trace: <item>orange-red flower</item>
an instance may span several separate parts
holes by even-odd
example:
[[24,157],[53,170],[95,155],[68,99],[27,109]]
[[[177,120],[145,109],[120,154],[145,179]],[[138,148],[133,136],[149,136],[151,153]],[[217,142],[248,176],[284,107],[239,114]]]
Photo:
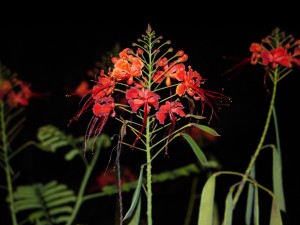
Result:
[[113,93],[115,86],[115,81],[113,78],[106,75],[103,70],[102,70],[99,77],[98,76],[98,81],[93,87],[91,92],[92,94],[92,98],[95,99],[101,98],[105,96],[108,96]]
[[0,100],[3,100],[3,97],[11,90],[12,86],[11,82],[7,80],[0,80]]
[[168,114],[172,122],[177,120],[176,115],[183,117],[186,115],[182,109],[185,107],[180,102],[176,101],[174,102],[166,101],[166,103],[165,104],[160,106],[159,110],[156,114],[156,118],[158,119],[160,124],[163,124]]
[[[177,75],[178,73],[185,73],[185,66],[183,63],[175,64],[174,66],[174,62],[170,64],[168,64],[163,66],[163,70],[158,70],[154,75],[152,79],[153,79],[155,83],[160,83],[164,80],[162,79],[166,79],[165,82],[167,86],[169,86],[173,83],[171,83],[171,79],[175,79]],[[180,75],[178,75],[178,76],[182,76]]]
[[194,97],[195,100],[199,100],[200,98],[204,99],[204,91],[201,89],[199,89],[201,83],[203,83],[202,77],[201,76],[197,71],[193,71],[191,67],[189,65],[189,69],[187,72],[181,73],[176,74],[176,79],[182,82],[177,86],[176,90],[176,94],[180,95],[178,96],[182,96],[186,93],[191,96]]
[[111,115],[113,117],[115,116],[114,107],[114,99],[111,97],[104,97],[96,100],[94,105],[93,108],[93,112],[95,116],[99,117]]
[[29,104],[29,100],[32,96],[37,95],[37,93],[33,93],[31,89],[30,88],[30,84],[27,84],[20,80],[16,79],[15,78],[12,82],[10,81],[5,79],[0,82],[0,99],[2,100],[5,98],[9,106],[14,107],[22,106],[26,106]]
[[77,96],[83,97],[90,91],[88,82],[86,81],[81,81],[81,82],[75,90],[74,95],[79,95]]
[[27,106],[29,102],[27,97],[26,99],[26,95],[22,92],[19,92],[17,93],[14,91],[10,91],[8,94],[7,98],[7,102],[10,106],[15,107],[20,106],[18,105],[23,106]]
[[253,65],[257,64],[257,63],[261,56],[262,51],[263,53],[264,47],[260,44],[255,42],[253,43],[252,43],[249,49],[250,49],[250,52],[252,52],[251,60],[251,64],[253,64]]
[[[112,185],[116,185],[118,184],[118,180],[116,171],[112,168],[110,167],[107,171],[102,173],[96,178],[97,184],[97,186],[101,188],[105,186]],[[133,174],[129,168],[125,167],[121,172],[121,184],[131,182],[136,180],[137,179],[136,175]]]
[[144,106],[146,110],[144,113],[148,114],[150,110],[149,105],[149,104],[155,107],[155,109],[158,109],[159,102],[157,101],[161,98],[160,97],[158,94],[151,92],[147,89],[143,88],[140,89],[136,87],[132,87],[126,91],[126,98],[128,99],[128,103],[129,103],[132,109],[132,112],[137,112],[138,108],[143,105],[145,105]]
[[231,100],[229,98],[221,93],[216,92],[212,91],[206,90],[200,87],[200,85],[204,83],[204,81],[201,76],[197,71],[193,71],[191,67],[189,65],[189,69],[187,72],[183,73],[179,73],[176,77],[178,81],[183,81],[177,86],[176,91],[176,95],[177,93],[180,97],[186,94],[193,97],[195,101],[196,100],[200,100],[201,101],[202,109],[202,113],[204,112],[204,108],[205,104],[209,105],[212,111],[211,117],[212,119],[212,115],[216,113],[215,112],[214,108],[215,106],[219,107],[220,103],[224,104]]
[[111,74],[112,77],[116,79],[116,81],[126,81],[130,86],[133,82],[133,77],[137,77],[141,76],[142,72],[142,69],[144,66],[143,62],[138,58],[127,53],[132,50],[128,49],[130,48],[126,48],[119,54],[120,58],[112,57],[112,61],[114,64],[114,68]]
[[292,65],[291,61],[292,57],[291,56],[287,51],[287,49],[286,49],[281,46],[277,48],[267,51],[262,52],[261,56],[263,65],[267,66],[270,62],[273,69],[276,67],[276,64],[287,67],[291,67]]

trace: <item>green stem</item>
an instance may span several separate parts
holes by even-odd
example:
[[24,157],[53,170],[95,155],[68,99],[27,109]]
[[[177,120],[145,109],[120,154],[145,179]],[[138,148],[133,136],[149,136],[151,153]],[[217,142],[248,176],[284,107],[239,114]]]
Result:
[[93,170],[101,150],[103,143],[102,145],[102,141],[99,146],[100,146],[98,150],[96,150],[91,161],[90,165],[86,167],[86,170],[80,186],[80,188],[78,192],[75,205],[71,215],[70,214],[70,218],[66,224],[67,225],[71,225],[75,219],[76,215],[77,215],[80,208],[84,199],[84,192],[91,174]]
[[151,156],[150,135],[149,116],[147,119],[146,128],[146,150],[147,166],[147,170],[146,168],[147,174],[147,196],[147,225],[152,225],[153,221],[152,223],[152,174],[151,169],[152,171]]
[[13,190],[12,179],[11,175],[9,159],[8,152],[8,147],[6,131],[5,114],[5,106],[3,101],[1,102],[0,103],[0,111],[1,135],[1,139],[3,150],[4,161],[5,167],[5,171],[7,184],[8,198],[10,205],[10,210],[12,222],[13,225],[17,225],[18,223],[17,221],[15,208],[13,196]]
[[262,146],[265,140],[270,123],[271,118],[272,116],[273,108],[275,103],[275,99],[277,88],[277,79],[278,67],[275,68],[274,73],[273,88],[272,95],[268,112],[264,128],[262,135],[255,151],[246,170],[244,174],[241,182],[234,197],[233,202],[234,207],[235,207],[243,190],[248,177],[251,172],[251,171],[262,148]]

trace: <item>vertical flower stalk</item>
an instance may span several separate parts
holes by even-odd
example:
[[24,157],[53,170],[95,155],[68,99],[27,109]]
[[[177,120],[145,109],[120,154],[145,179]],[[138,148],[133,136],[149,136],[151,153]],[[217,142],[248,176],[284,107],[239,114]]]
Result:
[[[118,56],[111,59],[113,66],[106,71],[102,70],[98,71],[92,87],[86,88],[83,95],[81,91],[82,105],[79,111],[70,121],[78,120],[81,115],[92,110],[92,117],[86,131],[86,140],[97,137],[103,130],[110,118],[120,122],[118,151],[125,150],[126,146],[133,150],[145,152],[146,178],[147,218],[147,224],[152,225],[152,163],[156,156],[163,152],[167,155],[169,144],[177,137],[183,134],[188,135],[184,129],[194,126],[216,135],[216,132],[204,125],[198,126],[200,122],[208,116],[210,121],[222,105],[227,105],[230,99],[221,93],[207,90],[202,87],[206,80],[190,66],[185,66],[188,56],[182,49],[176,52],[170,47],[171,41],[164,41],[162,36],[157,37],[155,32],[149,24],[146,33],[133,44],[134,49],[126,48],[121,51]],[[129,217],[127,213],[125,218],[121,219],[120,224]],[[209,113],[204,110],[208,105]]]
[[19,153],[18,151],[14,152],[11,151],[11,143],[16,134],[19,130],[23,120],[15,121],[14,125],[12,125],[12,121],[23,111],[23,107],[27,106],[29,104],[29,100],[34,94],[31,90],[29,85],[18,79],[17,80],[16,74],[12,74],[4,65],[0,64],[0,133],[1,137],[0,144],[1,151],[0,158],[0,164],[4,168],[6,177],[7,195],[11,215],[12,225],[18,225],[15,206],[14,202],[13,191],[13,173],[11,168],[10,161],[12,157]]
[[[255,42],[251,44],[250,48],[251,56],[251,64],[255,65],[258,64],[263,66],[266,72],[265,75],[267,77],[271,80],[272,86],[272,92],[268,111],[266,120],[262,134],[260,140],[250,161],[235,195],[233,200],[233,204],[236,205],[247,180],[248,176],[249,176],[259,154],[263,147],[267,133],[269,128],[272,115],[276,118],[273,114],[275,109],[275,101],[277,89],[278,82],[288,75],[292,70],[293,66],[300,66],[300,40],[295,40],[292,35],[287,35],[278,28],[276,28],[271,34],[265,38],[259,43]],[[279,149],[279,146],[276,147]]]

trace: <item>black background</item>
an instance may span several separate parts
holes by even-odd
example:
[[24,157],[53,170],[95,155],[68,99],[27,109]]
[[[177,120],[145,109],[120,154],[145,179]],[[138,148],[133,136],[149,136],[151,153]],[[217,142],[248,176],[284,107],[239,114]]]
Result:
[[[145,31],[149,22],[158,35],[163,35],[164,39],[172,41],[172,47],[176,50],[184,50],[189,56],[188,64],[208,79],[205,88],[218,91],[222,89],[225,94],[233,99],[230,107],[223,107],[219,114],[219,120],[213,120],[212,125],[221,135],[217,142],[204,148],[207,153],[215,156],[221,164],[223,169],[242,172],[245,170],[261,135],[268,107],[269,99],[264,82],[264,72],[262,68],[248,64],[222,76],[225,71],[250,56],[249,47],[252,42],[258,42],[272,31],[275,27],[279,27],[288,34],[293,34],[296,38],[300,38],[300,32],[297,26],[288,26],[284,24],[224,24],[212,25],[200,23],[166,23],[146,21],[137,23],[119,24],[113,21],[97,23],[76,23],[70,22],[34,24],[4,24],[0,38],[0,61],[13,71],[18,73],[20,79],[30,82],[34,91],[48,93],[44,98],[32,99],[30,106],[26,110],[26,120],[24,132],[20,134],[20,140],[30,138],[34,140],[38,127],[50,123],[74,135],[83,135],[89,119],[84,118],[68,127],[68,122],[77,112],[79,99],[64,97],[68,92],[76,87],[86,76],[87,71],[93,68],[96,61],[99,61],[104,53],[111,50],[115,44],[119,43],[122,49],[131,46]],[[299,192],[298,157],[298,98],[299,68],[295,68],[293,72],[279,83],[276,104],[281,136],[284,184],[286,192],[287,212],[284,216],[287,224],[295,224],[299,207]],[[15,165],[16,170],[23,170],[19,183],[45,182],[52,178],[58,179],[75,185],[82,173],[83,167],[67,163],[56,155],[46,155],[34,150],[22,154]],[[190,179],[182,179],[154,188],[154,205],[154,213],[157,224],[182,225],[186,208]],[[92,202],[90,206],[84,207],[80,223],[89,224],[109,223],[114,215],[113,205]],[[174,145],[168,158],[161,157],[154,166],[154,171],[158,168],[170,169],[174,166],[194,161],[191,151],[182,156],[182,149]],[[258,180],[263,184],[270,185],[271,167],[271,151],[263,151],[257,162]],[[229,178],[222,178],[217,186],[220,208],[223,207],[225,194],[232,182]],[[125,154],[121,162],[134,168],[139,163]],[[108,164],[108,157],[101,160],[98,173]],[[106,132],[113,133],[114,131],[108,127]],[[269,209],[269,205],[263,205],[262,208]],[[111,199],[102,200],[108,203]]]

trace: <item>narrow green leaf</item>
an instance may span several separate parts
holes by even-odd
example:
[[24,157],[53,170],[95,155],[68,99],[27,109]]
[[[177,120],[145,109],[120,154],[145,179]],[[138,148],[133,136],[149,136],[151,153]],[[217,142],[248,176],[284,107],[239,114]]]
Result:
[[273,187],[274,193],[276,197],[278,200],[280,208],[283,212],[286,212],[285,200],[283,187],[282,172],[282,168],[280,156],[279,152],[275,149],[273,149]]
[[272,206],[270,220],[270,225],[281,225],[283,224],[282,221],[280,209],[280,207],[277,201],[273,198],[272,202]]
[[191,123],[192,125],[200,129],[201,130],[202,130],[214,136],[220,136],[215,130],[205,125],[195,123]]
[[75,202],[76,198],[75,196],[69,196],[69,197],[56,200],[48,203],[47,205],[49,208],[60,205],[66,204],[71,202]]
[[70,217],[69,215],[63,215],[61,216],[60,216],[56,218],[52,218],[51,220],[56,224],[67,223],[65,222],[69,221]]
[[124,215],[123,221],[131,216],[136,207],[138,201],[140,196],[140,192],[142,185],[143,177],[143,173],[144,165],[142,165],[141,168],[139,178],[135,192],[134,192],[130,208],[129,209],[125,216]]
[[49,215],[64,214],[62,213],[66,214],[70,214],[72,212],[73,208],[70,206],[61,206],[63,207],[59,207],[49,210]]
[[15,206],[16,213],[17,212],[25,210],[34,209],[39,209],[41,208],[41,204],[36,202],[37,203],[32,203],[22,204]]
[[254,204],[254,225],[259,225],[259,202],[258,189],[257,185],[254,185],[255,189],[254,190],[255,197]]
[[185,116],[186,118],[191,117],[197,119],[203,119],[207,118],[200,115],[188,114]]
[[137,207],[135,210],[135,212],[131,220],[128,224],[129,225],[138,225],[140,224],[140,220],[141,206],[141,198],[140,196]]
[[219,214],[218,206],[215,200],[214,204],[213,219],[213,225],[220,225],[220,221]]
[[227,195],[225,203],[225,207],[224,216],[223,225],[231,225],[232,223],[233,206],[233,202],[232,195],[233,189],[230,189],[230,190]]
[[14,199],[30,198],[28,197],[33,196],[37,195],[36,194],[36,191],[34,186],[19,186],[14,193]]
[[204,185],[201,195],[201,199],[200,203],[198,219],[198,225],[212,225],[213,223],[214,200],[215,191],[215,187],[216,179],[215,175],[211,175]]
[[[247,225],[251,225],[251,219],[253,215],[253,211],[254,197],[254,190],[253,185],[254,184],[250,183],[248,185],[248,190],[246,206],[245,224]],[[253,179],[255,179],[255,165],[254,165],[251,171],[250,176]]]
[[49,189],[51,189],[57,185],[59,183],[55,180],[51,181],[46,184],[42,187],[41,188],[41,189],[43,192]]
[[28,218],[29,220],[29,221],[33,222],[39,220],[37,219],[41,219],[45,216],[45,212],[42,210],[38,210],[40,211],[36,211],[30,214]]
[[181,134],[184,138],[190,145],[194,152],[201,164],[207,164],[207,162],[208,162],[206,157],[203,152],[200,148],[199,146],[190,135],[186,133],[183,133]]
[[71,161],[76,155],[80,154],[80,151],[77,149],[75,148],[71,150],[65,154],[65,160],[67,161]]
[[62,191],[67,190],[67,186],[64,184],[59,184],[61,185],[57,185],[53,187],[50,189],[45,190],[44,189],[43,194],[45,197],[49,195],[53,195],[54,193],[58,193]]
[[70,196],[74,196],[74,194],[73,190],[63,190],[65,191],[58,192],[52,195],[46,196],[44,197],[45,201],[49,202],[55,199],[59,199],[64,198]]

